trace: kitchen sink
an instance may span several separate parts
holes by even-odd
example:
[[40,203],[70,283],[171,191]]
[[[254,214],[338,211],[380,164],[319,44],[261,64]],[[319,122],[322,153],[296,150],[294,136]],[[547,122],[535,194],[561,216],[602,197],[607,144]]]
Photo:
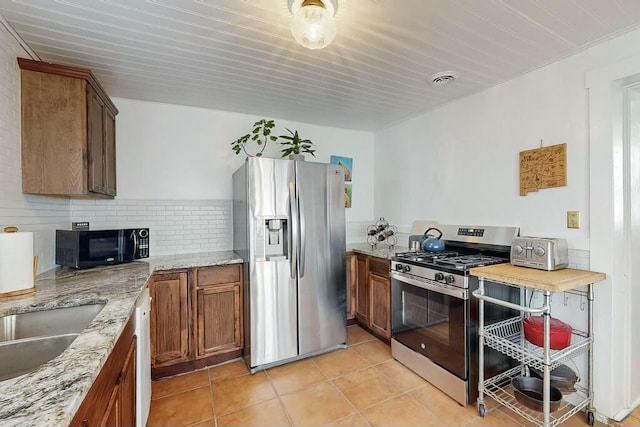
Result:
[[18,340],[26,338],[70,334],[82,332],[85,328],[96,316],[103,308],[105,304],[91,304],[78,306],[23,313],[1,317],[0,320],[0,342]]
[[58,356],[77,338],[79,333],[37,338],[31,338],[22,340],[5,342],[0,345],[0,381],[2,381],[22,375],[33,371],[37,369],[42,365]]
[[104,307],[104,303],[79,306],[16,314],[0,318],[0,381],[16,377],[38,369],[41,365],[53,359],[62,353],[79,335]]

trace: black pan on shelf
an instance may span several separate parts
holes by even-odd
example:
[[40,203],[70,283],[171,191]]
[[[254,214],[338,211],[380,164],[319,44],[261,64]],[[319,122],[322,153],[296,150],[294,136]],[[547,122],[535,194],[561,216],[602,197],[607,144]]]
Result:
[[[543,410],[543,381],[538,378],[519,376],[512,379],[511,384],[516,400],[523,405],[531,409],[542,412]],[[556,387],[550,386],[550,412],[556,411],[559,407],[562,400],[562,393]]]
[[[550,371],[550,384],[558,389],[563,393],[570,393],[576,391],[575,386],[579,379],[575,372],[571,368],[566,365],[561,365]],[[539,370],[529,366],[529,369],[531,376],[541,379],[543,378],[543,373]]]

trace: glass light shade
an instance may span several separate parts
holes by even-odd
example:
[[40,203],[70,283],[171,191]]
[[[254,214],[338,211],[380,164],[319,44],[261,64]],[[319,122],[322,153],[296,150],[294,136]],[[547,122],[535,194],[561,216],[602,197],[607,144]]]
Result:
[[298,43],[304,47],[311,49],[321,49],[329,45],[335,37],[337,32],[336,25],[332,12],[325,7],[312,4],[305,5],[303,1],[302,6],[295,11],[291,21],[291,31],[294,38]]

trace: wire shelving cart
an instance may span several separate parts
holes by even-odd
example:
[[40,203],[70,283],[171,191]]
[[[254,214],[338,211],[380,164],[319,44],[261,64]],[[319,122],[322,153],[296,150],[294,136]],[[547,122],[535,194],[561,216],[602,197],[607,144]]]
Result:
[[[478,412],[483,418],[486,412],[485,396],[489,396],[497,402],[537,425],[545,427],[557,426],[584,409],[589,425],[595,425],[595,410],[593,403],[593,284],[606,278],[605,274],[583,270],[567,269],[552,271],[546,271],[514,266],[509,264],[499,264],[490,266],[473,268],[469,273],[479,278],[479,287],[472,295],[478,299],[479,322],[478,326],[479,348],[490,347],[520,362],[518,366],[490,378],[484,378],[484,351],[479,351],[479,393],[477,401]],[[587,331],[573,329],[571,344],[566,348],[559,350],[551,350],[550,343],[551,294],[561,292],[578,295],[587,301]],[[550,408],[550,372],[561,364],[585,353],[588,357],[588,377],[586,387],[576,384],[575,396],[570,404],[564,397],[558,409],[552,412]],[[543,373],[543,397],[542,412],[530,409],[518,402],[509,386],[512,379],[525,372],[525,366],[537,369]],[[485,280],[532,291],[541,291],[543,296],[542,306],[534,308],[505,301],[486,294],[484,284]],[[525,340],[522,322],[526,314],[539,314],[543,316],[544,334],[544,347],[539,347]],[[484,322],[484,303],[495,304],[521,312],[518,316],[487,325]]]

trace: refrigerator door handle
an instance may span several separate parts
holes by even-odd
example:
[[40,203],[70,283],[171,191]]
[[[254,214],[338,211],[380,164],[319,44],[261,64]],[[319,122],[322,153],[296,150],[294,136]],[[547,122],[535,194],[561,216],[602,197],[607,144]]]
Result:
[[299,270],[300,278],[304,277],[305,272],[306,244],[306,228],[304,210],[304,196],[302,187],[300,183],[298,183],[298,196],[299,222],[300,230],[299,234],[300,238],[300,251]]
[[297,246],[298,236],[297,200],[295,192],[294,182],[289,182],[289,202],[288,211],[291,223],[289,235],[290,242],[289,247],[291,248],[290,257],[290,264],[291,278],[294,279],[297,277],[297,262],[298,244]]

